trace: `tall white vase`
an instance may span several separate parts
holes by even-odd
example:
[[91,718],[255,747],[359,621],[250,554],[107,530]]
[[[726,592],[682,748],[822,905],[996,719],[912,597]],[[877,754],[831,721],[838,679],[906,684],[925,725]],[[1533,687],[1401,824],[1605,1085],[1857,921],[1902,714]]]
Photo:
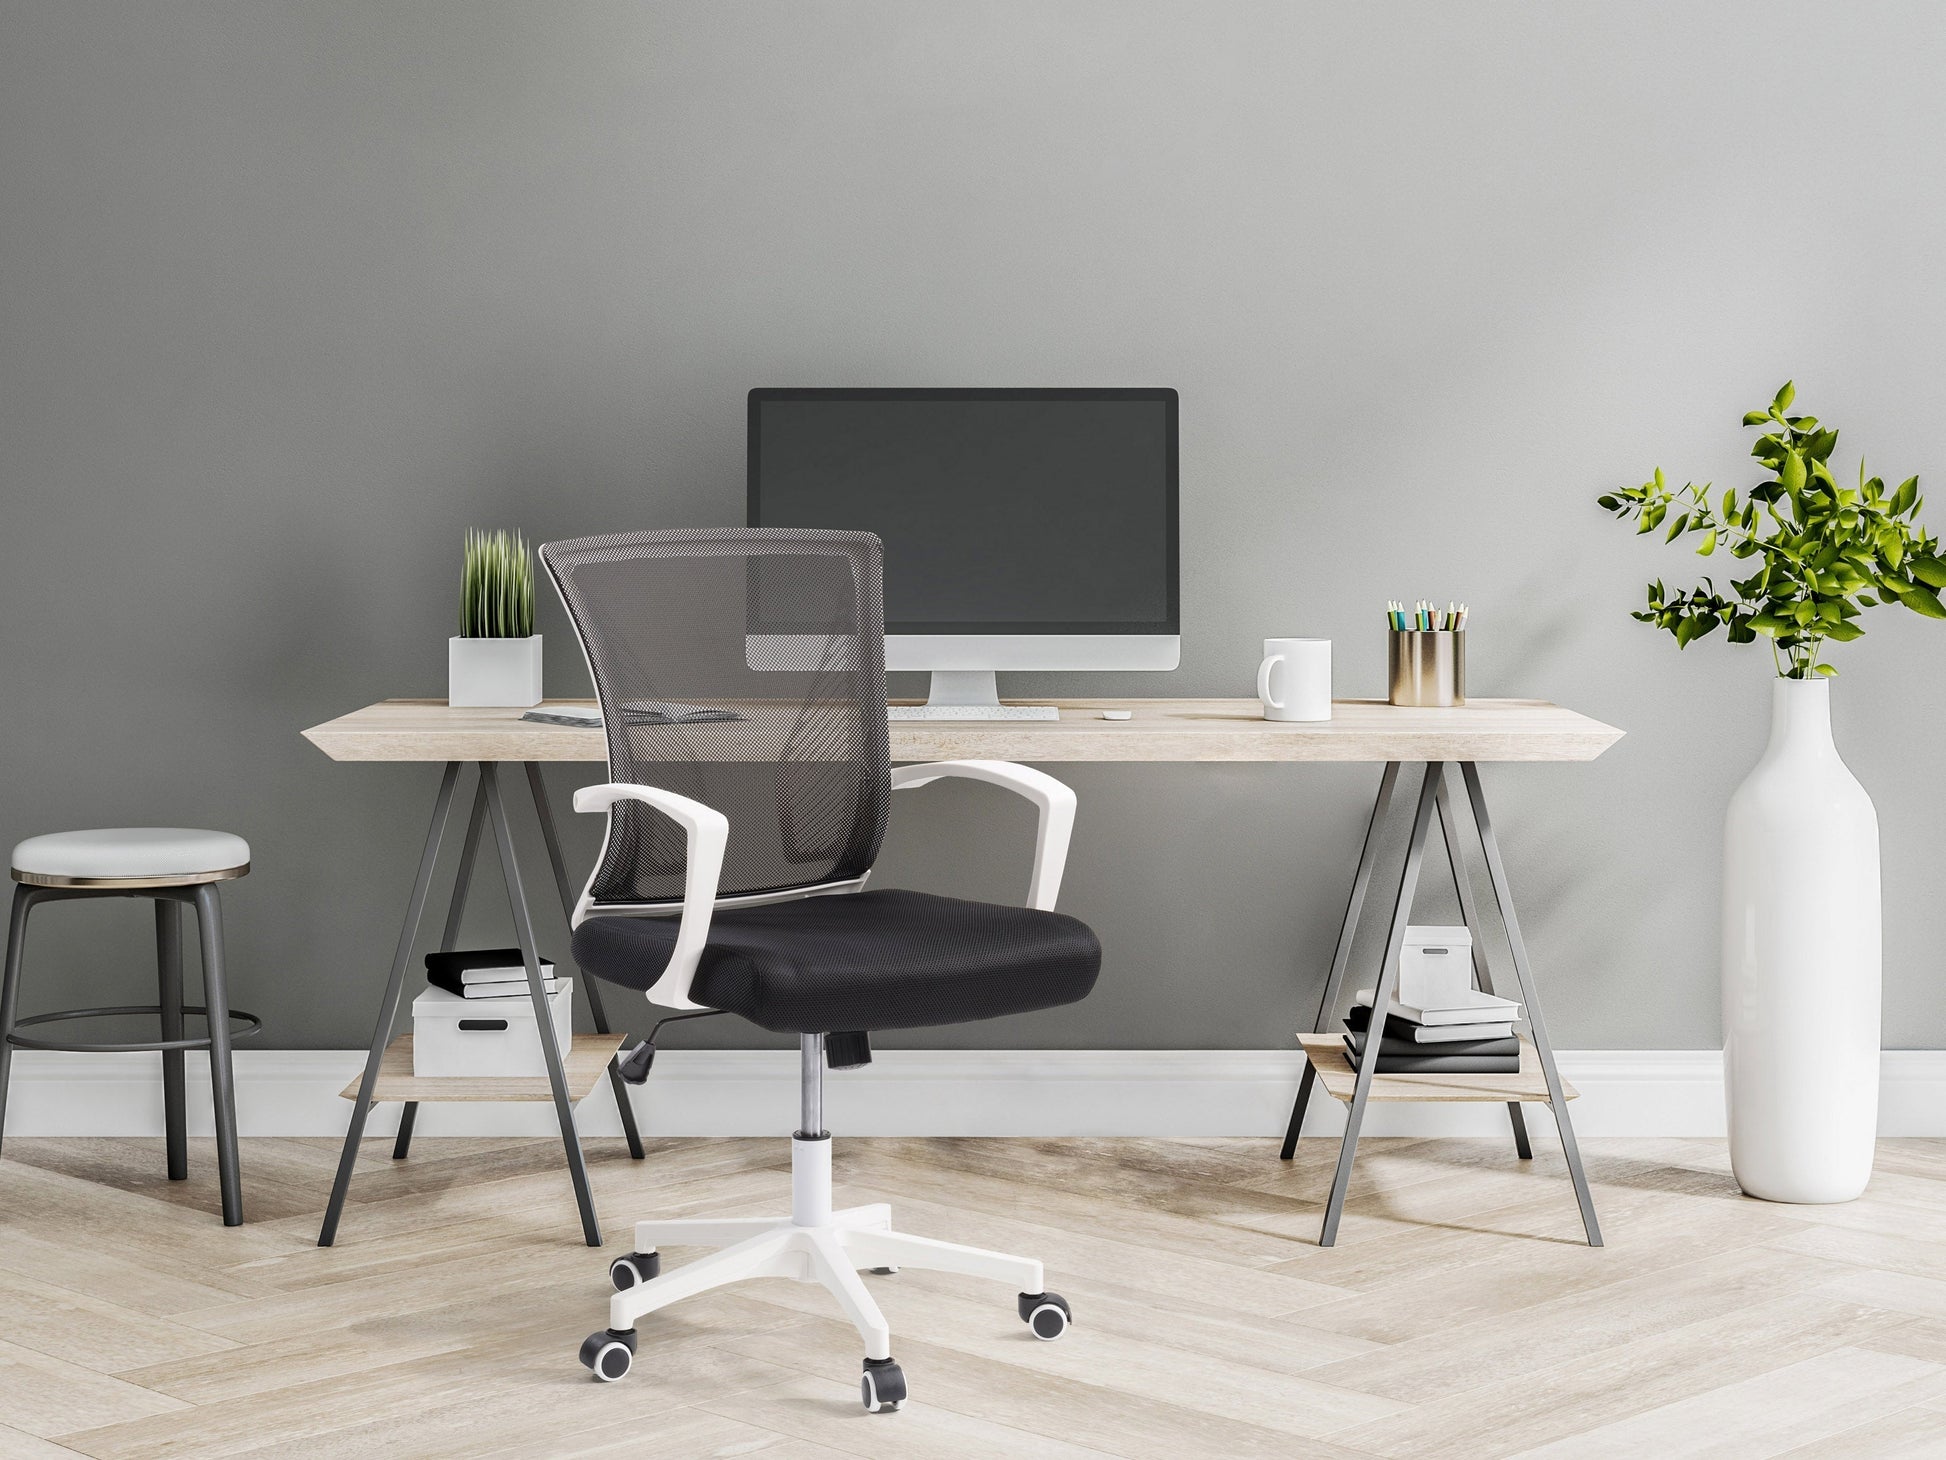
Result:
[[1873,802],[1837,754],[1831,731],[1828,682],[1778,679],[1774,685],[1769,743],[1756,766],[1732,796],[1725,822],[1722,947],[1725,1078],[1732,1167],[1739,1186],[1749,1196],[1789,1203],[1833,1203],[1856,1199],[1871,1179],[1876,1124],[1880,1049],[1881,927],[1878,827]]

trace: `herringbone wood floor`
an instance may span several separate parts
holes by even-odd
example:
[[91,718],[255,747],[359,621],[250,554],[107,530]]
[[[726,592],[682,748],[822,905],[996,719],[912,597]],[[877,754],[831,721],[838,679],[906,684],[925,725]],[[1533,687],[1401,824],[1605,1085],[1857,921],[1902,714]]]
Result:
[[12,1140],[0,1165],[0,1457],[347,1456],[912,1457],[1585,1457],[1946,1456],[1946,1142],[1884,1141],[1871,1193],[1850,1206],[1787,1209],[1738,1197],[1719,1141],[1589,1141],[1589,1165],[1610,1247],[1585,1248],[1557,1153],[1522,1168],[1504,1142],[1371,1140],[1365,1147],[1339,1247],[1321,1251],[1314,1238],[1334,1143],[1313,1140],[1285,1167],[1268,1141],[839,1140],[841,1201],[890,1200],[904,1229],[1041,1256],[1077,1314],[1065,1341],[1037,1343],[990,1284],[913,1272],[874,1279],[914,1395],[905,1413],[867,1417],[856,1403],[859,1344],[821,1290],[773,1279],[690,1300],[644,1323],[635,1371],[622,1385],[596,1385],[573,1359],[578,1339],[605,1321],[605,1265],[638,1215],[771,1212],[787,1205],[783,1139],[657,1141],[639,1165],[602,1140],[590,1154],[611,1248],[580,1246],[558,1147],[547,1141],[424,1140],[406,1164],[370,1141],[336,1249],[312,1246],[336,1151],[331,1140],[246,1141],[249,1226],[225,1231],[213,1214],[212,1150],[201,1142],[190,1183],[169,1185],[156,1140]]

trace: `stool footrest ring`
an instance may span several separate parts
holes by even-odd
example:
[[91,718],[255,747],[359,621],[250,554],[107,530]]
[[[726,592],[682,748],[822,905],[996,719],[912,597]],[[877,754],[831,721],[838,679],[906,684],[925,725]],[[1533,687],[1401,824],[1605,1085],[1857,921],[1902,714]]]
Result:
[[[18,1032],[21,1027],[70,1020],[146,1014],[161,1017],[161,1005],[109,1006],[52,1012],[17,1019],[13,1030],[5,1036],[5,1042],[13,1047],[66,1052],[97,1053],[184,1050],[208,1050],[212,1042],[210,1037],[130,1042],[61,1042],[25,1037]],[[231,1009],[231,1039],[248,1037],[262,1030],[262,1020],[253,1014]],[[183,1014],[208,1017],[208,1007],[184,1004]]]

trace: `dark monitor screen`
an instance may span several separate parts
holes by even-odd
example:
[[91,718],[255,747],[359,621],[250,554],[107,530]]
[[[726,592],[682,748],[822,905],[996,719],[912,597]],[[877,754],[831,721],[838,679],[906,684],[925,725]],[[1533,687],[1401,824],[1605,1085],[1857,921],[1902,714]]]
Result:
[[748,518],[750,526],[867,530],[883,540],[886,630],[891,633],[1174,633],[1178,631],[1177,491],[1177,393],[1170,389],[757,389],[749,395]]

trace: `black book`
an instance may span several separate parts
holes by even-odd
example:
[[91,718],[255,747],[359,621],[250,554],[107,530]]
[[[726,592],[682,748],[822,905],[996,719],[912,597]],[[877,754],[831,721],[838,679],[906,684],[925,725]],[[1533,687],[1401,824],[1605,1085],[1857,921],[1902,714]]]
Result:
[[[1415,1024],[1396,1015],[1387,1015],[1379,1046],[1381,1059],[1394,1055],[1414,1057],[1436,1054],[1471,1057],[1519,1056],[1519,1039],[1512,1035],[1497,1038],[1422,1042],[1414,1038]],[[1371,1011],[1367,1006],[1353,1007],[1343,1022],[1347,1027],[1362,1038],[1369,1026]]]
[[[483,981],[482,974],[492,977],[525,976],[524,955],[518,947],[494,949],[456,950],[425,954],[425,966],[428,973],[442,972],[456,975],[473,974],[469,982]],[[537,955],[543,973],[551,973],[553,961],[545,955]]]
[[[520,948],[483,949],[428,953],[425,957],[428,984],[465,997],[475,999],[528,994],[524,959]],[[554,962],[542,955],[539,960],[544,992],[551,994],[557,991]]]
[[[1456,1055],[1446,1052],[1444,1046],[1414,1046],[1412,1053],[1394,1054],[1381,1049],[1378,1057],[1377,1074],[1439,1073],[1462,1074],[1517,1074],[1521,1066],[1518,1052],[1508,1055]],[[1360,1069],[1360,1060],[1354,1049],[1352,1035],[1344,1036],[1346,1062],[1355,1070]]]

